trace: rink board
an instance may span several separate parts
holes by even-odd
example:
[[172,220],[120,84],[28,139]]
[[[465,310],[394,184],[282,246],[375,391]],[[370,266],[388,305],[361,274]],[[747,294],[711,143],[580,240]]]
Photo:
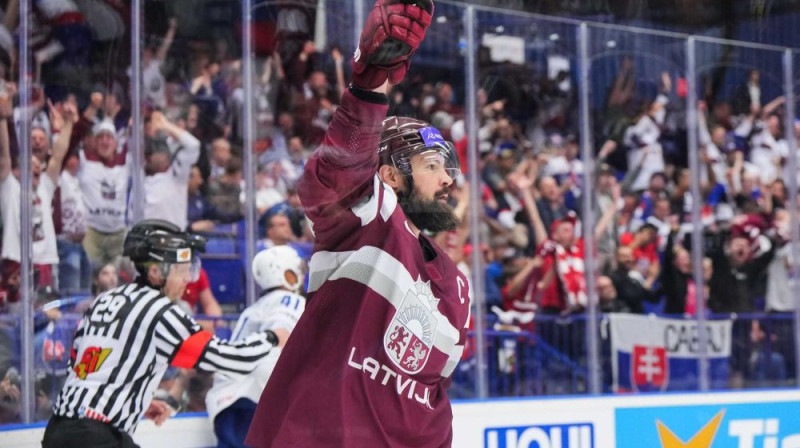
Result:
[[[648,447],[665,448],[692,446],[707,448],[775,447],[786,448],[800,448],[800,391],[793,389],[711,393],[552,398],[547,397],[460,401],[454,403],[453,448],[618,448]],[[210,423],[204,413],[174,417],[158,428],[149,421],[140,423],[135,439],[143,448],[195,448],[216,446]],[[44,429],[43,424],[0,427],[0,447],[38,448]]]

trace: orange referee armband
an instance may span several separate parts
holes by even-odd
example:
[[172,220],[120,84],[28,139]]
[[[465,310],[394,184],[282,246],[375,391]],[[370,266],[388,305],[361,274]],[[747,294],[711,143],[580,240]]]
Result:
[[175,354],[170,364],[173,367],[190,369],[195,367],[203,353],[209,341],[212,339],[213,335],[206,331],[199,331],[183,341],[183,342]]

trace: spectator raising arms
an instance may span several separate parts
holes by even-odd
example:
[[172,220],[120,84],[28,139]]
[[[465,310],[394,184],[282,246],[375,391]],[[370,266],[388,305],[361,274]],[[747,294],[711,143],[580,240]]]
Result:
[[[54,271],[59,262],[53,218],[50,208],[55,191],[59,184],[62,165],[68,149],[73,125],[78,119],[77,111],[71,103],[64,108],[63,126],[55,143],[52,154],[46,165],[36,157],[32,155],[30,162],[33,190],[31,219],[33,227],[30,231],[33,245],[32,252],[32,260],[39,275],[39,284],[43,286],[56,286],[57,278]],[[13,93],[13,85],[5,98],[0,99],[0,212],[3,218],[3,244],[1,257],[3,266],[4,278],[18,269],[21,258],[21,237],[20,210],[21,192],[19,163],[11,158],[8,124],[11,113],[11,101]],[[56,110],[51,102],[51,111]]]
[[162,112],[153,111],[148,127],[145,153],[146,157],[145,174],[143,183],[145,196],[144,213],[145,219],[161,219],[172,223],[185,230],[187,226],[188,199],[187,195],[189,178],[200,153],[200,142],[189,132],[168,121]]
[[121,151],[118,150],[116,129],[111,121],[105,120],[95,125],[92,132],[93,136],[79,153],[80,165],[78,176],[87,213],[86,222],[86,234],[83,241],[83,246],[93,266],[100,266],[116,260],[122,253],[126,225],[125,221],[129,168],[126,162],[127,147],[123,146]]

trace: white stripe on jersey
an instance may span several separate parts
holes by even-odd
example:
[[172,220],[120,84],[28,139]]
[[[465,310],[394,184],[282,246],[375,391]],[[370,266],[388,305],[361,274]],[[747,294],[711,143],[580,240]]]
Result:
[[352,212],[361,220],[361,227],[365,226],[372,222],[377,216],[378,210],[380,182],[376,174],[373,183],[373,193],[370,195],[363,198],[351,207]]
[[[381,202],[380,213],[384,221],[387,221],[391,215],[395,210],[398,203],[397,197],[393,190],[381,181],[377,174],[376,174],[373,180],[373,193],[365,197],[358,203],[351,207],[352,212],[361,220],[362,227],[368,225],[377,217],[378,211],[378,203]],[[380,199],[380,192],[383,189],[384,194],[382,202]]]
[[[309,263],[309,293],[316,291],[328,280],[349,279],[365,285],[387,300],[395,309],[399,308],[408,291],[415,287],[415,282],[410,273],[402,263],[386,251],[373,246],[364,246],[355,251],[334,252],[324,251],[315,252]],[[434,338],[434,346],[449,357],[442,376],[447,377],[453,371],[463,351],[463,346],[457,346],[460,333],[445,316],[441,315],[437,309],[430,310],[438,315]]]

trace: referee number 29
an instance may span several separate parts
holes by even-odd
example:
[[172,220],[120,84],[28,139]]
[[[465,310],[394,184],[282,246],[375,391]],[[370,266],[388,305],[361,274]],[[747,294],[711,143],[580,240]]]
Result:
[[93,323],[100,323],[107,324],[112,322],[116,319],[119,312],[128,302],[127,297],[120,295],[106,295],[99,298],[97,302],[94,306],[89,320]]

